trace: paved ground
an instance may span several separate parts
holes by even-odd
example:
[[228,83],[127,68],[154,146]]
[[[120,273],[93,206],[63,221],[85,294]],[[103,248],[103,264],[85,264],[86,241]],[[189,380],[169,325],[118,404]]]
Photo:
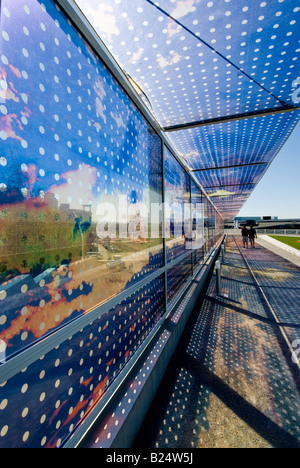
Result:
[[[227,298],[216,296],[215,279],[213,275],[202,298],[198,302],[147,418],[135,442],[135,448],[209,448],[225,447],[243,448],[300,447],[300,427],[299,370],[292,360],[292,341],[298,338],[300,347],[300,307],[299,302],[300,280],[300,268],[259,245],[253,250],[242,250],[232,237],[228,243],[226,265],[222,267],[223,293]],[[249,271],[250,266],[255,276]],[[276,320],[271,312],[276,314]],[[283,329],[286,339],[282,335]]]

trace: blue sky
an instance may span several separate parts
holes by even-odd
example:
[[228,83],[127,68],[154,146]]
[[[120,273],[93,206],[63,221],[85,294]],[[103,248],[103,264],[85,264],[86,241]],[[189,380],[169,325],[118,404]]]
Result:
[[300,218],[300,125],[299,122],[294,131],[252,194],[240,212],[238,216],[277,216],[281,218]]

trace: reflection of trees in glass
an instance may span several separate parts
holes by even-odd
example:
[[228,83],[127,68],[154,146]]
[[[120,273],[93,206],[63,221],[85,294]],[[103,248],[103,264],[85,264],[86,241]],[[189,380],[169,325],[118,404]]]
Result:
[[81,213],[79,217],[70,212],[62,211],[58,208],[52,208],[45,202],[40,199],[34,199],[19,203],[7,205],[1,212],[0,237],[0,273],[2,282],[16,272],[23,273],[30,273],[34,276],[51,267],[57,267],[62,264],[70,264],[70,262],[79,260],[90,250],[89,245],[96,236],[89,236],[92,226],[89,214]]

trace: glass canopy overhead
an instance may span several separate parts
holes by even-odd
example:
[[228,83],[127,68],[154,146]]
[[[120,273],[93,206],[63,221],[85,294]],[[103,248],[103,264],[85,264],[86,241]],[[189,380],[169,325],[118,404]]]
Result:
[[76,0],[78,5],[131,81],[166,133],[179,154],[213,200],[220,212],[226,218],[232,218],[237,214],[293,130],[300,117],[298,91],[300,36],[299,18],[300,8],[294,0],[187,0],[126,0]]

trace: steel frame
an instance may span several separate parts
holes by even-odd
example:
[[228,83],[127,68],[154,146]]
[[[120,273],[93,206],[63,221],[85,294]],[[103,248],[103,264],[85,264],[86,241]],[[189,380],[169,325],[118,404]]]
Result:
[[234,121],[238,121],[256,118],[279,114],[286,113],[290,113],[296,111],[300,111],[300,106],[283,106],[266,110],[256,111],[228,116],[219,117],[210,119],[206,119],[198,121],[182,124],[173,125],[173,126],[164,127],[164,132],[168,133],[197,128],[226,123]]

